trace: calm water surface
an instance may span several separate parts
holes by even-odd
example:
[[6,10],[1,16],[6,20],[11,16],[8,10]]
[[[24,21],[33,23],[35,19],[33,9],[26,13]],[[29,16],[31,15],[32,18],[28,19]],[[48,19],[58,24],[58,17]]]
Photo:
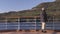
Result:
[[[38,22],[34,23],[26,23],[22,22],[18,23],[9,22],[7,23],[0,23],[0,30],[11,30],[16,29],[14,30],[19,29],[41,29],[41,23]],[[56,30],[60,30],[60,22],[53,22],[55,23],[49,22],[51,23],[46,23],[46,29],[51,29],[51,30],[55,29]]]

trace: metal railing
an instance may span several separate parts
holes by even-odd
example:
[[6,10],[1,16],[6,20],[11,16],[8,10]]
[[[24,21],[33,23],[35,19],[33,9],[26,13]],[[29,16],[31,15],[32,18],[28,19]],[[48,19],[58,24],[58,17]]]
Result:
[[[8,22],[7,18],[6,18],[5,22],[2,23],[0,23],[0,30],[9,30],[9,29],[12,29],[12,30],[15,29],[15,30],[20,30],[20,29],[23,29],[24,30],[24,29],[29,29],[32,30],[33,28],[35,30],[37,29],[39,30],[41,29],[41,22],[40,21],[37,21],[37,19],[32,19],[33,21],[31,23],[30,21],[26,21],[26,22],[21,21],[20,18],[17,18],[17,22]],[[60,27],[60,25],[59,25],[60,23],[57,23],[58,22],[58,20],[60,21],[60,19],[54,19],[54,17],[53,17],[53,21],[51,21],[51,19],[48,19],[48,22],[46,22],[46,29],[56,30],[57,29],[57,30],[60,30],[59,26]],[[40,20],[39,18],[38,20]],[[55,22],[55,21],[57,21]],[[29,19],[28,20],[29,20]],[[51,21],[51,22],[50,21]],[[57,25],[58,24],[58,25]]]

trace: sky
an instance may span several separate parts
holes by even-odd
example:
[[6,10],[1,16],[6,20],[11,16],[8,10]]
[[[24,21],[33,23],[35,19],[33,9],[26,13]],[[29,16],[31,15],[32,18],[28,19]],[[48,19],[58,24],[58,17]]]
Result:
[[2,13],[12,11],[18,11],[30,9],[41,3],[46,2],[51,2],[55,0],[0,0],[0,13]]

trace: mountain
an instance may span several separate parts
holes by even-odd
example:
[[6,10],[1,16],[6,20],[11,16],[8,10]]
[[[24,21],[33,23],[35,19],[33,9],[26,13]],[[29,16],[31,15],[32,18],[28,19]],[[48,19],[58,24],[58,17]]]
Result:
[[60,2],[60,0],[56,0],[56,2]]
[[0,14],[0,18],[2,16],[11,16],[9,17],[14,16],[39,16],[41,12],[41,8],[43,7],[47,7],[46,12],[49,18],[54,16],[56,18],[60,18],[60,0],[57,0],[53,2],[48,2],[42,3],[38,5],[37,6],[32,8],[33,9],[28,10],[24,10],[16,12],[15,11],[11,11],[7,13],[4,13]]

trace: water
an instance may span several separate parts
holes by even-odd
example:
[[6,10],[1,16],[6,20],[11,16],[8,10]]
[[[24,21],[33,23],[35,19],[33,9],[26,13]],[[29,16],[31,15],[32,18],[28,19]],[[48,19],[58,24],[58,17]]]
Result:
[[[30,22],[29,23],[27,22],[28,23],[23,22],[17,23],[18,22],[14,23],[16,22],[12,23],[14,22],[9,22],[7,23],[0,23],[0,30],[12,30],[23,29],[23,30],[26,29],[24,30],[30,29],[28,30],[36,29],[40,30],[41,28],[41,23],[39,22],[36,23],[32,22],[34,23]],[[49,29],[54,30],[52,29],[56,30],[60,30],[60,23],[58,22],[56,23],[55,21],[54,26],[52,22],[49,23],[46,23],[46,29]]]

